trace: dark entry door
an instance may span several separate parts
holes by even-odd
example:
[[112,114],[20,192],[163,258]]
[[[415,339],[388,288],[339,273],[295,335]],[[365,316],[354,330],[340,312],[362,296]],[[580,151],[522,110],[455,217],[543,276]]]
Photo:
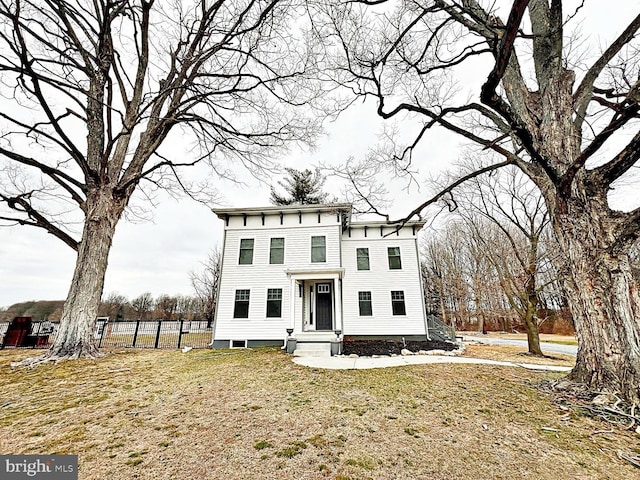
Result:
[[332,298],[331,283],[318,283],[316,286],[316,330],[332,330]]

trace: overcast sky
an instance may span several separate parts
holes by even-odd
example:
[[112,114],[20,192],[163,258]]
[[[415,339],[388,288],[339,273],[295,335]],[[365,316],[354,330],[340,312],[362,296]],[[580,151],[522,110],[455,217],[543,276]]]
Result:
[[[172,295],[193,294],[188,273],[199,269],[211,250],[222,243],[223,223],[206,207],[188,198],[177,200],[161,194],[158,205],[153,211],[154,221],[139,223],[120,222],[117,227],[106,276],[104,295],[117,291],[131,299],[147,291],[156,296],[163,293]],[[2,227],[0,231],[0,307],[23,301],[65,299],[75,264],[75,252],[54,237],[38,229],[23,227]],[[326,125],[327,134],[320,141],[315,151],[292,151],[281,160],[285,165],[300,169],[310,168],[318,162],[362,157],[376,141],[381,125],[370,106],[356,105],[334,122]],[[244,186],[210,177],[221,193],[220,205],[233,207],[269,205],[269,183],[276,183],[279,178],[257,180],[247,174],[243,179],[248,185]],[[411,210],[424,194],[413,188],[409,193],[403,192],[399,184],[391,214],[398,217]],[[443,144],[439,144],[429,152],[425,161],[433,162],[432,172],[444,166],[456,155]],[[330,177],[326,184],[326,190],[339,197],[341,184]]]
[[[134,224],[123,221],[117,227],[107,272],[104,293],[119,292],[131,299],[147,290],[155,296],[162,294],[192,294],[188,272],[198,270],[210,251],[222,242],[222,223],[209,209],[189,199],[176,200],[160,197],[152,222]],[[23,227],[0,228],[0,307],[26,300],[65,299],[75,262],[75,252],[54,237],[36,229]],[[321,161],[339,161],[352,157],[359,158],[366,154],[367,149],[376,143],[381,121],[377,119],[372,105],[357,105],[333,123],[327,125],[327,136],[321,140],[315,152],[294,151],[282,159],[285,165],[303,169]],[[640,4],[639,0],[619,0],[609,2],[590,0],[582,11],[584,32],[596,31],[600,34],[587,37],[596,46],[604,44],[636,15]],[[219,205],[233,207],[269,205],[269,182],[275,183],[278,178],[266,179],[262,183],[250,177],[245,179],[248,185],[244,187],[212,179],[223,196]],[[431,135],[421,151],[419,161],[422,177],[443,169],[457,157],[459,141],[450,134]],[[391,213],[393,217],[401,216],[426,197],[428,190],[414,188],[408,193],[392,187],[396,194]],[[637,204],[640,200],[637,189],[628,188],[617,193],[616,201],[620,204]],[[339,194],[337,181],[329,179],[327,189],[335,195]]]

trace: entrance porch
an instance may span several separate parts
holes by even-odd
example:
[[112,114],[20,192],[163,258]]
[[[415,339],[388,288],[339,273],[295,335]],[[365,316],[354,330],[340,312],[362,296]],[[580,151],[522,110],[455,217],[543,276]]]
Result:
[[332,354],[332,343],[334,353],[340,348],[335,342],[340,342],[343,329],[342,304],[342,276],[345,270],[341,268],[333,269],[294,270],[286,270],[290,282],[290,315],[288,333],[288,342],[295,339],[296,347],[293,353],[300,356],[328,356]]

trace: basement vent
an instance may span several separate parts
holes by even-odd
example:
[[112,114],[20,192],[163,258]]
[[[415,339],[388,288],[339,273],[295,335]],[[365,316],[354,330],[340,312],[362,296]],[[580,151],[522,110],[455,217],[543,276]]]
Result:
[[230,348],[234,349],[235,348],[247,348],[247,340],[231,340],[230,344],[231,342]]

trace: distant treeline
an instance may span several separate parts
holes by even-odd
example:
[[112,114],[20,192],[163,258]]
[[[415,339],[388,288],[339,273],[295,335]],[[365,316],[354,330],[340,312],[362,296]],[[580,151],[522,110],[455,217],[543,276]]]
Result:
[[0,311],[0,321],[9,321],[18,316],[31,316],[35,320],[43,320],[48,319],[52,321],[55,319],[59,320],[64,302],[63,300],[42,300],[40,301],[28,301],[14,304],[4,311]]
[[[209,320],[213,313],[207,314],[204,300],[194,296],[173,296],[162,294],[155,298],[148,292],[130,300],[125,296],[115,293],[109,293],[102,301],[99,310],[98,316],[109,317],[111,321],[128,320],[176,320],[180,319],[191,320]],[[0,321],[9,321],[18,316],[30,316],[35,320],[48,320],[54,322],[60,321],[64,300],[40,300],[17,303],[4,310],[0,310]]]

